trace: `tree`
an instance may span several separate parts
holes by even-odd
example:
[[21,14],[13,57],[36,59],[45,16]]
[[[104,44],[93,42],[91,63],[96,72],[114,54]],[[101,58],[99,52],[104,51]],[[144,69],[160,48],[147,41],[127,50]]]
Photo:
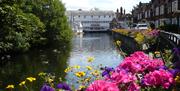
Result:
[[41,46],[47,44],[53,45],[51,44],[55,42],[57,46],[59,44],[63,46],[67,46],[71,43],[72,33],[69,27],[66,16],[65,15],[65,8],[61,1],[57,0],[1,0],[0,3],[0,52],[19,51],[25,51],[32,47],[33,46]]
[[45,38],[42,37],[42,33],[45,32],[44,28],[44,24],[41,22],[39,18],[34,15],[30,13],[22,13],[24,12],[20,9],[19,8],[17,4],[12,4],[4,3],[2,4],[1,2],[0,13],[0,33],[0,53],[4,52],[15,51],[24,51],[28,50],[31,46],[32,45],[38,43]]
[[71,31],[67,21],[67,17],[65,15],[65,10],[66,10],[64,6],[61,1],[57,0],[28,0],[27,2],[26,0],[24,7],[22,7],[25,13],[26,12],[30,12],[34,14],[39,17],[42,22],[43,22],[46,27],[45,37],[46,36],[48,40],[48,41],[50,44],[55,43],[70,43],[72,36],[72,31]]

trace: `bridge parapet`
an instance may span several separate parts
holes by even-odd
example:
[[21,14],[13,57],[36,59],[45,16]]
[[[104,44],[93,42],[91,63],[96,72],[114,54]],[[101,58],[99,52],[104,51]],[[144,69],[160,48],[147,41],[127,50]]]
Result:
[[161,35],[166,38],[167,38],[171,41],[178,47],[180,47],[180,34],[171,33],[169,32],[161,31]]

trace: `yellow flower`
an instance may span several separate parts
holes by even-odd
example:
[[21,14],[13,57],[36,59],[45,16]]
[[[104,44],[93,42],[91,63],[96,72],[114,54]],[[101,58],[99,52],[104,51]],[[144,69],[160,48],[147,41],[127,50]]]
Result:
[[80,78],[81,77],[85,76],[87,74],[84,72],[76,72],[75,75]]
[[40,76],[45,76],[47,74],[43,72],[41,72],[37,75]]
[[66,72],[66,73],[72,70],[72,67],[69,67],[65,69],[64,72]]
[[116,32],[127,36],[128,36],[129,32],[127,29],[117,29],[112,31]]
[[14,87],[14,85],[9,85],[5,88],[9,89],[13,89]]
[[121,45],[121,41],[117,40],[116,42],[117,46],[120,46]]
[[22,82],[18,84],[21,86],[25,85],[25,81],[22,81]]
[[79,90],[81,90],[87,87],[84,87],[86,86],[81,85],[79,86]]
[[94,61],[94,57],[88,57],[87,60],[88,58],[88,62],[93,62]]
[[175,81],[178,83],[180,83],[180,76],[176,76]]
[[142,44],[144,42],[145,38],[145,37],[142,33],[138,33],[135,38],[135,40],[136,40],[138,44]]
[[88,70],[92,70],[92,67],[90,66],[86,66],[86,67]]
[[32,77],[25,78],[31,82],[35,81],[37,79],[33,77]]
[[74,68],[79,69],[80,69],[80,66],[79,65],[75,65]]
[[155,54],[160,54],[160,52],[159,51],[155,51]]
[[54,80],[50,78],[49,78],[46,80],[50,83],[52,83]]
[[90,73],[95,76],[99,76],[100,72],[97,70],[96,70],[93,72]]
[[90,76],[89,78],[87,78],[83,81],[87,82],[90,82],[91,78]]

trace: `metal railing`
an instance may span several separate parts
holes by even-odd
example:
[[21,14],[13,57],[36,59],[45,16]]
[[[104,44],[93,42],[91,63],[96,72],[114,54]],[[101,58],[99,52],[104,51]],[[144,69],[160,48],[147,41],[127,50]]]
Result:
[[180,47],[180,34],[171,33],[169,32],[161,31],[161,33],[164,37],[169,39],[171,41],[178,47]]

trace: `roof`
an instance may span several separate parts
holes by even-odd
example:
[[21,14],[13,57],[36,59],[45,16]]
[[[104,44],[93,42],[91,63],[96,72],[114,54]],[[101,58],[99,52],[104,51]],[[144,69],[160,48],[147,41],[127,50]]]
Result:
[[95,15],[99,16],[106,15],[115,15],[115,12],[113,11],[109,11],[95,10],[91,10],[87,11],[81,10],[83,11],[75,10],[70,10],[66,12],[68,16],[69,15]]

